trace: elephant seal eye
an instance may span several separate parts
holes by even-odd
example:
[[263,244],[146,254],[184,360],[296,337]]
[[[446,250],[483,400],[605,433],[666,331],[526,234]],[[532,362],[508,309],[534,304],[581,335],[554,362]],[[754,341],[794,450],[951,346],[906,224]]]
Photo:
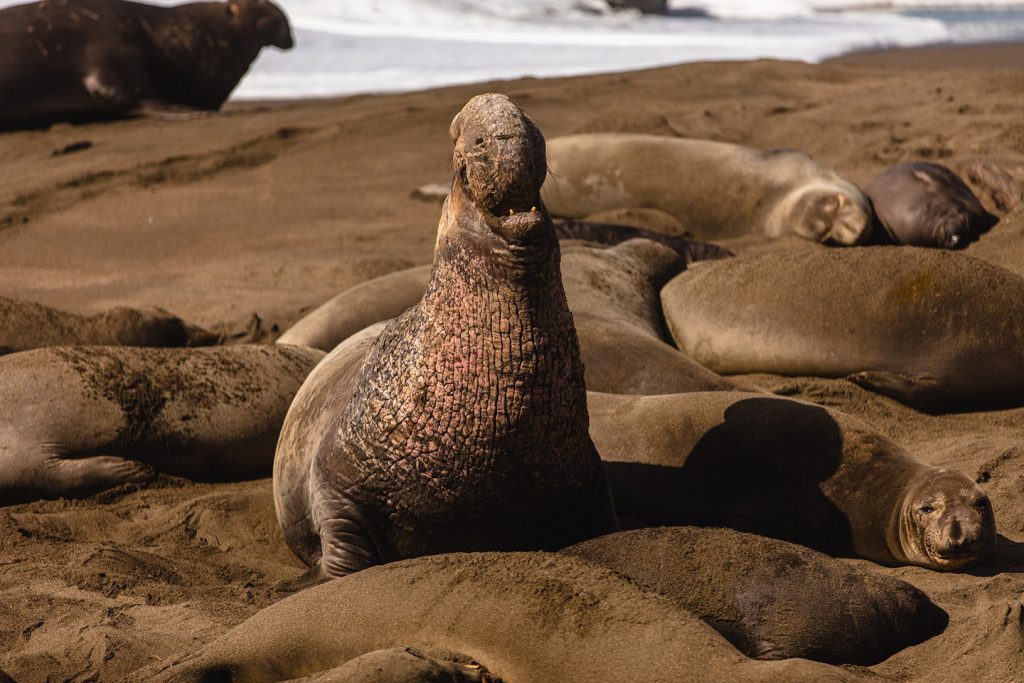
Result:
[[928,514],[933,513],[935,509],[932,505],[926,504],[918,507],[918,512],[924,514]]

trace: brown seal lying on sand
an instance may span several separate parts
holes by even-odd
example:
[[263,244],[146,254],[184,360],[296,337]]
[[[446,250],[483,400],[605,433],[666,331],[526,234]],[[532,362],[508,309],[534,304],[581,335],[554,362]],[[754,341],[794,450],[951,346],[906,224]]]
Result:
[[843,377],[918,409],[934,412],[1021,404],[1024,400],[1024,278],[999,267],[961,253],[930,249],[877,247],[851,250],[829,250],[738,258],[698,264],[674,278],[661,292],[664,315],[679,349],[718,374],[765,373],[802,376]]
[[219,337],[202,329],[185,323],[179,318],[159,309],[149,311],[126,308],[115,308],[89,317],[57,310],[35,303],[0,297],[0,354],[43,347],[67,345],[109,345],[151,347],[203,346],[218,343]]
[[550,174],[543,188],[543,200],[554,215],[577,219],[599,211],[630,207],[659,209],[674,216],[699,239],[716,240],[758,233],[774,239],[791,233],[812,240],[847,245],[862,243],[870,236],[873,218],[869,200],[855,185],[802,152],[790,150],[763,151],[720,142],[639,134],[595,133],[554,138],[548,146]]
[[235,480],[266,476],[271,469],[274,448],[287,408],[305,376],[324,355],[318,350],[287,347],[235,346],[190,350],[110,347],[58,347],[22,352],[0,358],[0,477],[0,503],[5,505],[32,499],[83,496],[123,483],[147,479],[156,471],[203,480]]
[[691,524],[724,526],[802,544],[832,555],[857,556],[887,565],[912,564],[939,570],[957,570],[985,559],[995,547],[996,523],[989,499],[973,480],[961,472],[929,466],[913,458],[906,450],[853,417],[809,403],[758,394],[709,392],[655,396],[623,396],[589,393],[591,435],[606,465],[617,509],[626,524],[632,518],[647,526]]
[[874,179],[866,189],[880,224],[895,244],[953,249],[965,247],[994,225],[997,219],[985,209],[969,187],[951,170],[941,165],[923,162],[909,162],[892,166]]
[[586,395],[577,339],[561,282],[558,244],[551,221],[538,196],[546,169],[543,135],[513,102],[501,94],[475,96],[451,122],[455,176],[440,222],[431,281],[421,301],[387,326],[361,362],[341,362],[313,373],[294,400],[283,427],[274,466],[274,495],[279,520],[287,545],[312,568],[294,587],[354,572],[376,564],[432,553],[488,549],[554,549],[618,528],[602,465],[587,432]]
[[[511,683],[562,681],[578,683],[671,683],[856,681],[864,678],[859,673],[805,660],[759,661],[745,657],[698,617],[614,572],[566,554],[532,553],[464,553],[418,558],[372,568],[319,585],[266,608],[210,644],[135,672],[128,680],[151,683],[193,683],[228,680],[256,683],[287,680],[330,670],[369,652],[407,646],[442,661],[476,662],[497,679]],[[386,675],[380,681],[408,681]]]
[[621,532],[586,541],[561,551],[607,567],[668,598],[704,619],[746,655],[761,659],[806,658],[830,663],[875,664],[897,652],[942,632],[949,617],[918,589],[905,582],[852,566],[796,544],[721,528],[665,527]]
[[290,26],[282,10],[268,0],[235,0],[193,3],[170,7],[160,7],[120,0],[50,0],[0,9],[0,128],[40,127],[63,121],[101,120],[142,113],[181,110],[218,110],[265,45],[289,50],[293,44]]

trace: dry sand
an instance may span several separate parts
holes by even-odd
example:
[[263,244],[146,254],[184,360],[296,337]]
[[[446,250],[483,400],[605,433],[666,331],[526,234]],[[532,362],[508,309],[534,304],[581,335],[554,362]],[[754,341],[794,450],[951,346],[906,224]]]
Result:
[[[182,122],[137,121],[0,135],[0,293],[88,314],[113,305],[157,305],[207,327],[244,328],[256,313],[271,334],[342,289],[379,274],[430,261],[439,207],[410,198],[411,190],[449,175],[447,127],[453,115],[472,94],[499,89],[517,100],[548,136],[580,131],[627,130],[703,137],[761,147],[801,147],[863,185],[889,164],[917,158],[958,166],[977,155],[1024,169],[1024,70],[991,68],[1023,62],[1021,45],[861,55],[819,66],[769,61],[696,64],[650,71],[554,80],[529,79],[400,95],[267,105],[235,105],[222,115]],[[19,681],[111,681],[139,667],[211,639],[273,601],[272,585],[301,571],[276,530],[269,480],[214,486],[165,478],[145,487],[127,487],[82,501],[42,502],[0,509],[0,668]],[[755,376],[746,381],[855,413],[905,444],[926,462],[956,467],[978,477],[991,494],[1002,536],[995,561],[967,574],[941,574],[917,568],[882,569],[925,590],[952,617],[945,633],[871,668],[896,680],[1024,681],[1024,410],[928,417],[843,381]],[[1024,214],[1014,211],[967,252],[1024,273]],[[54,153],[87,140],[86,150]],[[915,68],[924,55],[939,67]]]

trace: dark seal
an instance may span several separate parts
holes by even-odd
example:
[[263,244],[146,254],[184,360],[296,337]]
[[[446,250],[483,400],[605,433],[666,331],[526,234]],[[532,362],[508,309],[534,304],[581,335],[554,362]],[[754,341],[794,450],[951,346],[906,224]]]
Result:
[[235,0],[186,4],[174,7],[159,7],[119,0],[46,0],[0,10],[0,129],[42,127],[61,121],[77,122],[110,119],[150,112],[219,109],[264,46],[290,49],[294,43],[288,21],[281,9],[267,0]]
[[555,549],[618,528],[604,471],[589,434],[583,370],[578,342],[560,275],[558,240],[538,194],[546,172],[544,137],[518,106],[501,94],[475,96],[454,119],[450,129],[455,177],[440,220],[432,276],[421,301],[388,325],[365,354],[338,363],[341,346],[310,375],[293,402],[281,434],[274,467],[274,500],[285,541],[312,569],[295,587],[399,559],[446,552],[480,550]]

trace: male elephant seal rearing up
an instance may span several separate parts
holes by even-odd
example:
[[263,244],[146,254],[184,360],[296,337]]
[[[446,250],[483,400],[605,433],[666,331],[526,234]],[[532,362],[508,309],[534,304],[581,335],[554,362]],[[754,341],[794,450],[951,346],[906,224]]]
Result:
[[171,7],[159,7],[120,0],[50,0],[0,9],[0,128],[40,127],[61,121],[101,120],[136,114],[172,110],[218,110],[264,46],[291,49],[293,41],[289,24],[282,10],[268,0],[235,0],[193,3]]
[[868,199],[855,185],[801,151],[789,150],[764,151],[715,141],[635,134],[594,133],[552,139],[548,147],[550,174],[543,188],[543,200],[554,215],[576,219],[601,211],[629,207],[661,210],[677,218],[697,239],[717,240],[759,233],[771,238],[792,234],[811,240],[847,245],[863,243],[870,236],[873,214]]
[[538,196],[546,170],[544,137],[518,107],[504,95],[488,94],[473,98],[451,123],[455,177],[440,220],[432,278],[420,302],[389,324],[364,357],[315,371],[296,396],[283,427],[274,466],[275,505],[286,543],[312,568],[295,587],[398,559],[451,551],[498,549],[554,549],[618,528],[602,464],[589,437],[586,398],[579,347],[560,277],[558,243],[551,221]]

